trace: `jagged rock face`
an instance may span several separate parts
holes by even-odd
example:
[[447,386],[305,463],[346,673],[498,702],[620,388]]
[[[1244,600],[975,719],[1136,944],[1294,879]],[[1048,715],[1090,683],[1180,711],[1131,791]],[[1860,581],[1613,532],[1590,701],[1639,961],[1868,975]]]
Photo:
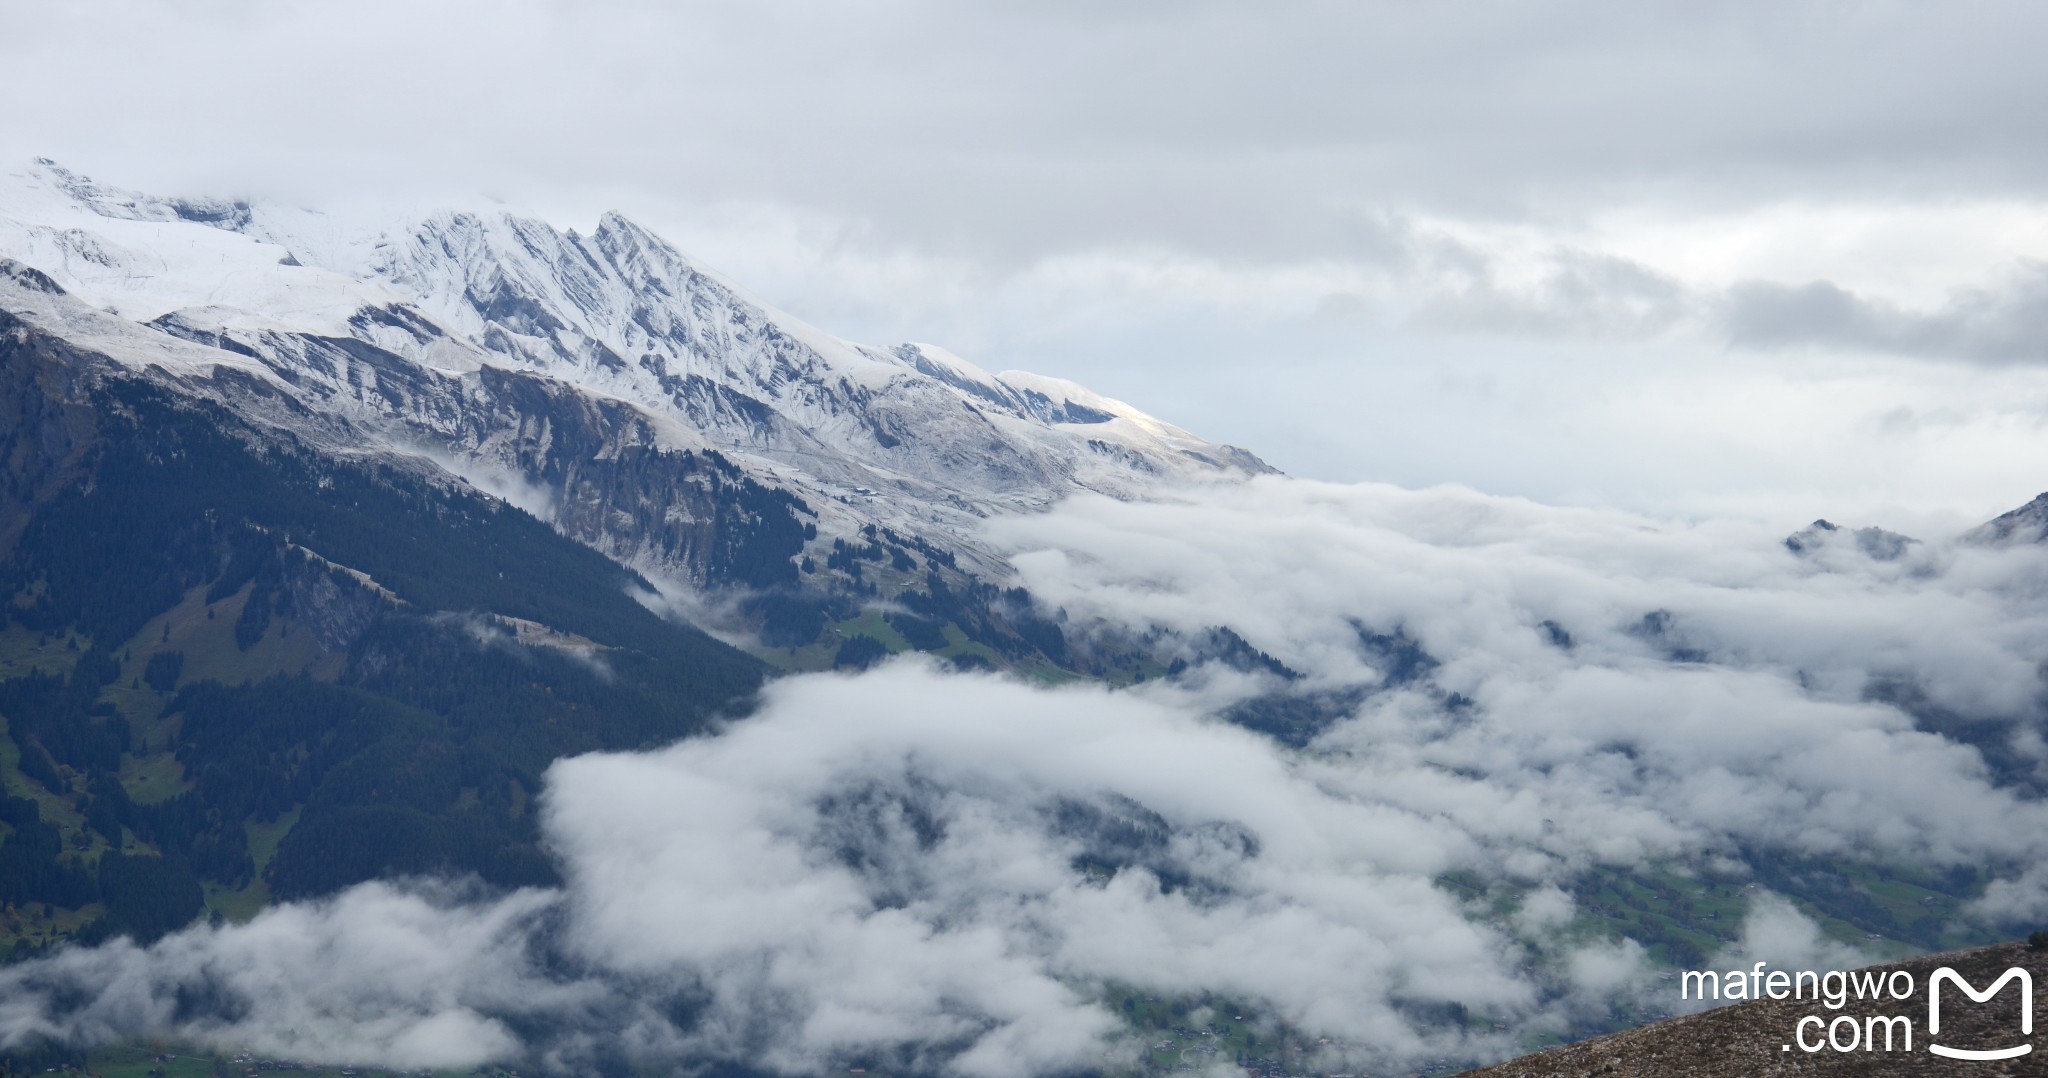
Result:
[[77,395],[61,385],[46,392],[37,383],[47,381],[67,382],[84,376],[73,363],[78,357],[59,351],[57,363],[45,363],[43,353],[51,347],[30,327],[0,310],[0,551],[6,550],[28,518],[28,507],[52,495],[71,479],[71,473],[93,441],[94,418],[89,408],[59,403]]
[[312,212],[239,201],[162,198],[106,187],[42,161],[0,183],[0,255],[19,264],[0,278],[0,305],[48,331],[279,425],[312,430],[339,451],[418,454],[544,514],[566,533],[617,556],[696,583],[765,583],[781,571],[737,569],[718,553],[728,528],[787,532],[786,520],[812,523],[829,538],[875,522],[961,552],[969,566],[992,569],[996,559],[972,540],[977,517],[1042,506],[1081,489],[1137,498],[1167,482],[1270,472],[1249,452],[1208,442],[1069,382],[1016,372],[993,375],[928,344],[875,349],[841,341],[750,299],[628,219],[608,213],[588,236],[508,213],[445,212],[381,225],[351,226]]
[[1848,530],[1825,519],[1819,519],[1783,540],[1785,547],[1795,555],[1809,556],[1837,544],[1852,544],[1854,549],[1871,560],[1885,562],[1899,560],[1918,541],[1910,537],[1874,526]]
[[1969,541],[1994,544],[2012,542],[2035,543],[2048,541],[2048,493],[2043,493],[2025,505],[2001,515],[1969,532],[1965,537]]
[[[579,392],[572,386],[523,372],[485,368],[461,378],[437,373],[352,338],[276,338],[247,353],[275,382],[236,369],[208,368],[200,352],[190,373],[156,366],[140,372],[185,393],[212,399],[291,437],[339,454],[411,450],[419,467],[444,469],[552,521],[558,530],[621,561],[660,566],[673,579],[695,586],[773,587],[791,583],[810,513],[794,495],[758,483],[717,451],[663,448],[646,413],[624,403]],[[94,419],[89,407],[53,408],[51,400],[84,401],[87,386],[104,377],[138,377],[138,372],[42,332],[28,320],[0,310],[0,367],[7,381],[38,379],[77,383],[48,393],[4,392],[0,404],[11,412],[0,446],[11,461],[2,493],[8,504],[27,505],[63,479],[59,465],[88,444]],[[67,297],[53,290],[29,316],[42,323],[61,322]],[[108,343],[91,332],[127,329],[74,309],[72,328],[89,327],[80,340]],[[157,319],[154,328],[206,346],[212,338],[172,319]],[[28,270],[0,259],[0,289]]]

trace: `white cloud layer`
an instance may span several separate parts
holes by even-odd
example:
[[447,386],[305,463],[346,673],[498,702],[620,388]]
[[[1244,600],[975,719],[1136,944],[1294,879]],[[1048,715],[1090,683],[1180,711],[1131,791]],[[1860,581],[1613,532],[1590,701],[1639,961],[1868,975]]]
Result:
[[[1556,509],[1449,488],[1423,491],[1263,480],[1204,492],[1174,506],[1077,498],[1050,515],[1006,518],[995,525],[1031,591],[1081,621],[1165,625],[1191,634],[1224,623],[1279,660],[1335,686],[1378,677],[1358,632],[1404,633],[1441,662],[1434,685],[1476,705],[1446,722],[1437,699],[1411,691],[1377,694],[1323,742],[1384,797],[1412,788],[1415,808],[1449,813],[1479,838],[1532,845],[1566,862],[1672,854],[1732,841],[1757,841],[1823,853],[1884,849],[1940,863],[2033,856],[2040,841],[2041,806],[1989,790],[1978,752],[1916,728],[1910,716],[1872,696],[1886,685],[1913,687],[1933,707],[1995,719],[2030,784],[2048,773],[2027,733],[2041,724],[2040,661],[2048,625],[2034,604],[2048,552],[1936,542],[1910,544],[1892,561],[1872,559],[1845,532],[1799,557],[1768,530],[1742,522],[1674,523],[1612,512]],[[1545,837],[1533,812],[1510,810],[1517,794],[1558,826]]]
[[[1169,684],[1050,688],[902,662],[860,675],[808,675],[774,683],[757,715],[659,751],[569,758],[549,772],[544,829],[568,880],[564,890],[484,898],[432,884],[362,886],[326,902],[278,907],[245,926],[198,927],[152,946],[76,950],[0,972],[0,1043],[56,1033],[91,1038],[161,1032],[297,1058],[420,1066],[515,1058],[570,1071],[708,1057],[791,1074],[864,1063],[997,1077],[1090,1067],[1137,1050],[1110,1000],[1121,990],[1247,1006],[1266,1022],[1339,1040],[1336,1052],[1359,1066],[1511,1054],[1524,1031],[1581,1029],[1619,997],[1657,1004],[1646,948],[1582,931],[1573,882],[1600,868],[1739,881],[1759,857],[1987,869],[1999,878],[1969,915],[2002,929],[2044,909],[2048,823],[2039,733],[2048,551],[1808,534],[1803,555],[1749,524],[1688,524],[1475,495],[1275,479],[1189,491],[1169,505],[1085,499],[993,524],[1027,583],[1076,633],[1157,627],[1192,643],[1223,624],[1302,675],[1291,683],[1206,662]],[[1854,960],[1792,905],[1763,891],[1751,902],[1742,954],[1779,965]],[[1337,703],[1303,752],[1213,717],[1279,689]],[[1930,732],[1885,699],[1979,722],[1972,747]],[[1446,1022],[1452,1003],[1480,1022]]]

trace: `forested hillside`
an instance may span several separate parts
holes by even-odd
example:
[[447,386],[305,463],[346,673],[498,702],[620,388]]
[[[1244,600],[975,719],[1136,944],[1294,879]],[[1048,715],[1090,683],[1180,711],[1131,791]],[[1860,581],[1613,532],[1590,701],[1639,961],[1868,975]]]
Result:
[[18,960],[68,937],[87,940],[123,933],[150,940],[205,913],[246,917],[270,898],[314,895],[377,876],[424,872],[471,874],[500,887],[551,881],[554,869],[537,847],[533,802],[548,762],[567,753],[655,744],[700,730],[720,711],[741,712],[763,673],[757,661],[643,606],[649,583],[513,506],[399,461],[326,456],[138,379],[88,379],[79,356],[11,321],[0,338],[0,597],[0,904],[0,953]]

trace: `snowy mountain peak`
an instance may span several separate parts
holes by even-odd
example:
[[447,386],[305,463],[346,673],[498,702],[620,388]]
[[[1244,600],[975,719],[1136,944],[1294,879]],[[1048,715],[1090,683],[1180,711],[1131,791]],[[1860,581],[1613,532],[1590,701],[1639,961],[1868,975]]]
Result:
[[[923,531],[970,532],[975,516],[1043,505],[1080,489],[1138,498],[1164,481],[1235,476],[1271,470],[1251,454],[1205,440],[1070,381],[1015,371],[993,374],[934,345],[908,344],[885,350],[847,342],[776,309],[707,271],[648,228],[608,212],[587,235],[501,209],[451,209],[370,223],[250,200],[162,197],[101,184],[42,159],[0,182],[0,255],[42,273],[78,301],[141,327],[186,355],[194,344],[215,350],[227,365],[262,364],[312,408],[385,432],[393,444],[437,443],[447,452],[518,472],[516,440],[448,427],[451,404],[429,402],[491,368],[537,376],[591,399],[630,406],[656,441],[680,448],[716,448],[762,479],[818,505],[857,505],[846,526],[868,519]],[[50,303],[8,300],[11,307],[49,309]]]

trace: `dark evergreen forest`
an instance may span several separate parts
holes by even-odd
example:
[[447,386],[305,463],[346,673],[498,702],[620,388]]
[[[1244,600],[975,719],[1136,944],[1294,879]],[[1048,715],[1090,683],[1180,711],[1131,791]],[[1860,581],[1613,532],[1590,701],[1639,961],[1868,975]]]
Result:
[[318,895],[366,879],[415,873],[469,874],[498,887],[552,882],[555,871],[537,845],[534,806],[544,768],[563,754],[654,745],[702,730],[714,715],[743,713],[764,672],[758,661],[646,609],[630,595],[648,582],[520,510],[440,478],[389,464],[343,460],[249,430],[222,409],[180,400],[138,381],[107,381],[82,403],[43,393],[19,344],[9,360],[5,487],[0,489],[0,648],[10,660],[0,671],[0,911],[0,948],[18,960],[68,937],[84,942],[124,933],[147,942],[214,910],[249,913],[264,900]]
[[[123,934],[147,942],[203,917],[250,917],[267,902],[320,895],[366,880],[415,874],[466,876],[498,888],[554,882],[534,820],[544,769],[565,754],[655,746],[706,730],[716,716],[744,716],[768,666],[642,604],[651,583],[537,518],[415,459],[327,451],[286,410],[267,425],[152,379],[127,376],[0,313],[0,962]],[[631,494],[688,484],[712,492],[692,530],[646,528],[673,555],[689,544],[715,587],[731,588],[765,650],[782,649],[787,668],[866,667],[906,648],[932,653],[956,666],[1131,680],[1149,661],[1140,649],[1073,651],[1059,622],[1036,611],[1028,594],[973,579],[943,547],[875,525],[806,555],[819,533],[802,501],[759,485],[718,453],[644,450],[593,465],[581,481],[612,510],[660,518],[659,506]],[[253,381],[229,387],[242,397],[266,395]]]

